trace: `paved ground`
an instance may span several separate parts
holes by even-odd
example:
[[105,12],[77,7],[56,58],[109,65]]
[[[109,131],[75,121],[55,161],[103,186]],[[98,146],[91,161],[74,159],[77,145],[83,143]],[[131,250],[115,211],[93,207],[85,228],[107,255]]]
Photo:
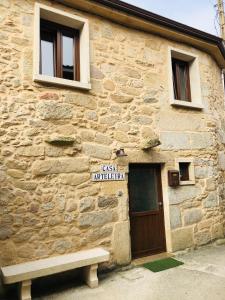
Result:
[[99,287],[95,289],[90,289],[84,285],[58,292],[39,298],[35,298],[35,300],[112,300],[225,300],[225,245],[221,246],[208,246],[195,251],[180,255],[176,258],[186,263],[176,268],[157,273],[153,273],[146,269],[139,267],[124,271],[119,271],[106,274],[101,278]]

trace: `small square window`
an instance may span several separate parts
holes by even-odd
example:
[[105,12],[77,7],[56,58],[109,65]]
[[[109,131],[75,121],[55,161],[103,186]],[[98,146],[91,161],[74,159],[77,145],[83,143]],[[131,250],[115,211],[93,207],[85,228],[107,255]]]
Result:
[[194,185],[195,183],[195,179],[194,168],[193,159],[191,158],[187,158],[183,157],[185,158],[177,158],[175,161],[175,169],[178,170],[179,170],[180,176],[180,185]]
[[180,162],[179,164],[180,180],[181,181],[188,181],[190,179],[189,172],[190,163],[188,162]]

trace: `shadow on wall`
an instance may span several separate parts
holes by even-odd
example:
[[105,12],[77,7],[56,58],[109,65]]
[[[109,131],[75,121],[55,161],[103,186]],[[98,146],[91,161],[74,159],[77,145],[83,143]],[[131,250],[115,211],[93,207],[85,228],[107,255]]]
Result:
[[[44,277],[36,279],[37,280],[32,280],[32,299],[37,300],[41,297],[51,294],[57,293],[71,288],[75,288],[84,284],[81,278],[82,278],[81,273],[82,269],[77,269],[75,270],[69,271],[54,275]],[[4,286],[2,280],[0,280],[0,300],[15,300],[19,299],[18,294],[18,284]]]

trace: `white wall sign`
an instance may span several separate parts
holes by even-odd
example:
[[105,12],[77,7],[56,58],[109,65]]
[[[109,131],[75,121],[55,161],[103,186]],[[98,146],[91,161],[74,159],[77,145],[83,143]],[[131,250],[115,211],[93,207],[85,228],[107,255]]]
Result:
[[101,171],[106,172],[117,172],[117,165],[101,165]]
[[101,168],[100,168],[102,172],[100,173],[93,173],[92,176],[92,181],[121,181],[125,180],[125,173],[121,172],[117,172],[118,169],[116,165],[101,165]]

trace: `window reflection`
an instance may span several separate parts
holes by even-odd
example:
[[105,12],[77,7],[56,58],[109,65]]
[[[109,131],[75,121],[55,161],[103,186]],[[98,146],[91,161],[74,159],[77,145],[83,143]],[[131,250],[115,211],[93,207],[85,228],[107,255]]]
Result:
[[63,66],[62,65],[63,71],[63,78],[73,80],[74,78],[74,47],[73,42],[74,44],[74,39],[70,37],[64,35],[62,36],[63,54],[63,62],[62,60]]
[[52,76],[54,76],[54,46],[53,42],[46,40],[41,40],[41,73],[45,75]]

